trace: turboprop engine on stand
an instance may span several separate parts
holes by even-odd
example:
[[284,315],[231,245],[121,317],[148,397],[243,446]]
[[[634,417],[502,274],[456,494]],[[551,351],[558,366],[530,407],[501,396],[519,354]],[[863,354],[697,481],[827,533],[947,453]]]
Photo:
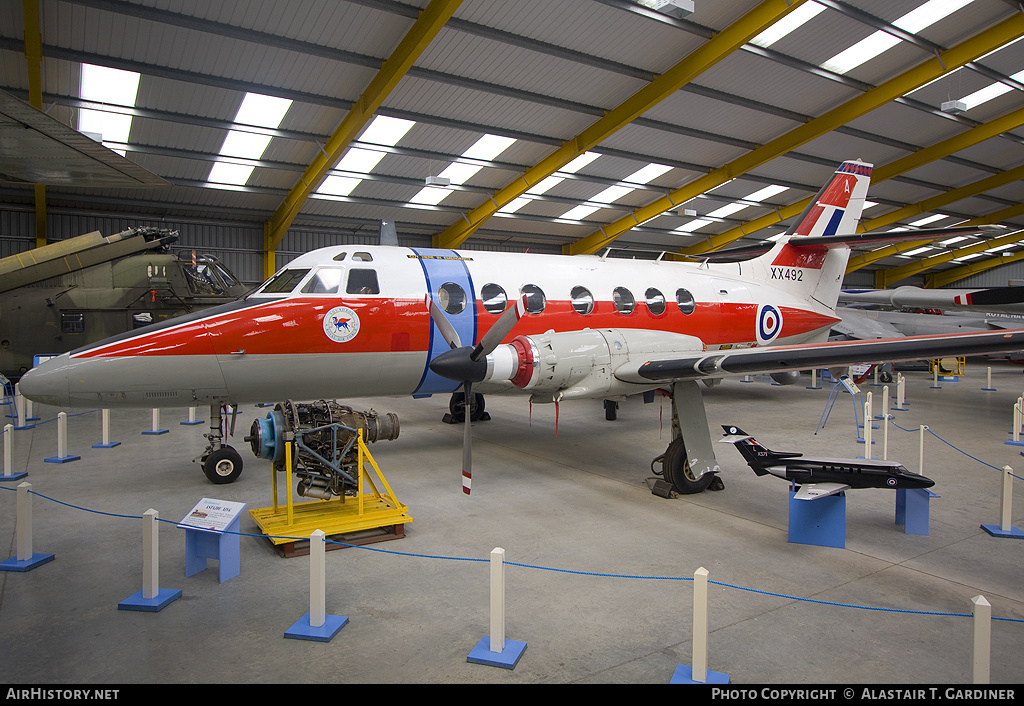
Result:
[[379,414],[373,410],[360,412],[334,401],[318,401],[310,403],[295,403],[289,400],[276,406],[265,418],[255,420],[245,440],[250,442],[254,455],[272,461],[276,471],[285,471],[285,447],[287,442],[295,440],[293,466],[299,480],[296,492],[299,496],[327,499],[355,491],[358,486],[358,434],[360,429],[365,443],[396,439],[399,434],[399,419],[394,413]]

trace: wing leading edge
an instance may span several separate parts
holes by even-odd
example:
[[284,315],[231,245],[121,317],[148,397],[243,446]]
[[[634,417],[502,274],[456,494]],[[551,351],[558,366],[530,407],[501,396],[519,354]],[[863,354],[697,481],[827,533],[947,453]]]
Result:
[[750,374],[792,371],[875,362],[891,362],[953,356],[965,356],[1017,351],[1024,348],[1024,330],[1010,330],[906,337],[857,341],[842,341],[721,351],[696,352],[692,355],[656,360],[632,361],[616,370],[615,377],[626,382],[669,382]]

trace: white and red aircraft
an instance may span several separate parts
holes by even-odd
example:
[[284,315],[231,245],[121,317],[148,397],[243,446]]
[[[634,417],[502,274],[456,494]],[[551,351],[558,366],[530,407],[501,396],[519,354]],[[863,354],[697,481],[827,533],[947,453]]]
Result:
[[21,393],[39,403],[62,406],[137,407],[211,405],[210,445],[202,458],[205,473],[213,482],[231,482],[241,470],[241,456],[223,442],[221,406],[267,401],[454,393],[465,386],[464,489],[469,492],[471,403],[482,393],[519,393],[541,403],[587,398],[608,400],[665,388],[672,393],[673,439],[662,459],[665,479],[683,494],[704,491],[718,470],[697,381],[767,371],[789,382],[807,368],[1024,349],[1024,331],[827,343],[851,243],[893,239],[892,234],[855,235],[870,179],[871,164],[844,162],[789,233],[764,254],[737,262],[640,261],[602,257],[459,251],[386,246],[333,246],[299,256],[243,300],[127,333],[46,361],[21,378]]

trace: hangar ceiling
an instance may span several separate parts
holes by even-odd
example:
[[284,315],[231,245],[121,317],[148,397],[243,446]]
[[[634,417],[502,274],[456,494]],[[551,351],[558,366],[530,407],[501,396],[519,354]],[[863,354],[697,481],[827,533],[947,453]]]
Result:
[[[753,244],[780,234],[841,161],[858,158],[876,166],[863,226],[869,230],[1001,223],[1007,230],[961,241],[921,241],[863,254],[850,263],[889,287],[923,275],[936,285],[954,283],[961,273],[1024,258],[1024,127],[1024,9],[1006,0],[694,0],[692,14],[666,14],[651,6],[688,4],[621,0],[309,0],[206,3],[193,0],[25,0],[0,17],[0,89],[28,101],[34,88],[47,115],[89,134],[170,184],[165,188],[46,187],[47,205],[172,218],[214,218],[263,226],[268,250],[275,249],[290,226],[373,231],[381,218],[397,222],[399,235],[429,236],[438,247],[531,249],[575,253],[613,247],[642,258],[665,252],[695,255],[722,247]],[[0,187],[7,204],[33,204],[31,186]]]

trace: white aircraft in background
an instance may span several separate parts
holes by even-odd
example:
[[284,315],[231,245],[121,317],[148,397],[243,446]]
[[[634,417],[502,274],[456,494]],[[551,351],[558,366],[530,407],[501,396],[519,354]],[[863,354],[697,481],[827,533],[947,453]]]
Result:
[[241,456],[223,442],[221,406],[285,400],[445,394],[465,392],[464,491],[469,493],[472,407],[479,394],[519,394],[548,404],[580,399],[613,400],[661,388],[672,393],[673,439],[662,457],[663,478],[682,494],[704,491],[719,470],[697,381],[767,371],[781,381],[795,382],[801,369],[1024,349],[1024,331],[828,343],[851,243],[921,237],[921,233],[855,235],[873,167],[860,161],[843,163],[786,236],[760,256],[734,263],[642,261],[593,256],[571,256],[348,245],[328,247],[299,256],[243,300],[124,334],[46,361],[21,378],[22,393],[40,404],[77,407],[211,406],[210,444],[202,458],[205,473],[213,482],[231,482],[241,470]]

